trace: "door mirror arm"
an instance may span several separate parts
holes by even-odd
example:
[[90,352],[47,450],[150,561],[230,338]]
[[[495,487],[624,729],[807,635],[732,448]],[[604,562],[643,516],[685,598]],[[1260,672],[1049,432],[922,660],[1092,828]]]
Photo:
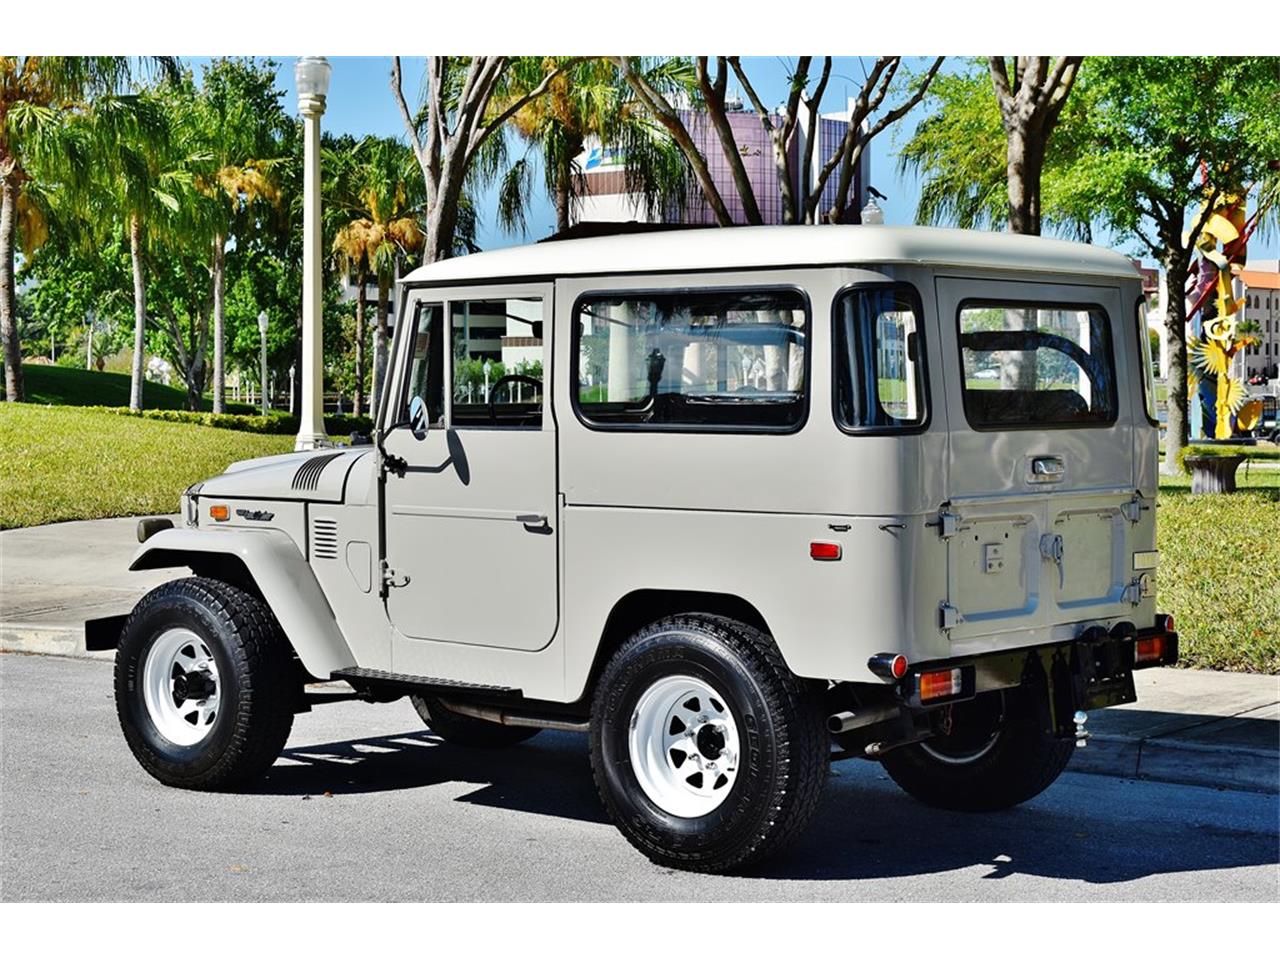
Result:
[[376,445],[384,471],[390,472],[401,478],[405,476],[408,464],[404,458],[388,453],[385,448],[385,440],[392,430],[408,426],[417,440],[424,440],[428,431],[428,420],[425,404],[421,397],[414,396],[409,404],[409,417],[378,430],[376,436]]

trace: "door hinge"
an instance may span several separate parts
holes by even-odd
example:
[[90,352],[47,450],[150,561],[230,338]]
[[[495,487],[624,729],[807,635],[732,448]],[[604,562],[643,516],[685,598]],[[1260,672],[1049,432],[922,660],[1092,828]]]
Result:
[[958,534],[961,517],[946,510],[941,510],[935,521],[928,522],[926,526],[937,527],[940,537],[944,539],[948,539]]
[[407,574],[402,574],[389,566],[385,560],[383,560],[381,573],[382,577],[383,593],[385,597],[388,588],[398,588],[407,586],[411,581],[411,577]]
[[1144,499],[1137,493],[1120,507],[1122,515],[1131,523],[1134,524],[1138,523],[1141,518],[1141,514],[1144,509],[1150,509],[1145,503]]
[[949,630],[963,622],[964,618],[960,611],[956,607],[946,602],[942,602],[939,608],[939,617],[941,630]]

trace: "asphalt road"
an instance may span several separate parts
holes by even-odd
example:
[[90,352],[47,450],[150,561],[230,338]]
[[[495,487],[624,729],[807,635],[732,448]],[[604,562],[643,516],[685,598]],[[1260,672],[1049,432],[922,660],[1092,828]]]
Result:
[[591,780],[584,736],[545,733],[523,746],[499,753],[446,747],[423,730],[407,700],[385,705],[337,704],[298,717],[286,752],[267,778],[246,794],[198,794],[163,787],[149,778],[130,756],[116,725],[109,663],[0,654],[0,900],[911,900],[1126,900],[1273,901],[1280,897],[1280,797],[1068,773],[1042,797],[999,816],[936,812],[907,798],[872,764],[853,760],[836,766],[814,826],[788,854],[745,876],[715,877],[678,873],[649,864],[605,820]]

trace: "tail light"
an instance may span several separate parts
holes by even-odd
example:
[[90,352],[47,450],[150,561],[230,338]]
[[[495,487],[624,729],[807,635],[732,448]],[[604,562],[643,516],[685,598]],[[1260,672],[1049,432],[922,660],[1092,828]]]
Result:
[[1135,664],[1158,662],[1164,659],[1165,645],[1165,638],[1162,634],[1149,637],[1136,639],[1134,650],[1134,660]]
[[919,697],[922,702],[961,695],[963,688],[963,674],[960,668],[924,672],[919,675],[918,681]]

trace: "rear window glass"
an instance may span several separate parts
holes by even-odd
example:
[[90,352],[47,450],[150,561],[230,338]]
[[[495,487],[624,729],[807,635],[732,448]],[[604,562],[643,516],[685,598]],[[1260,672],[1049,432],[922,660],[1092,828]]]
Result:
[[836,392],[835,405],[838,423],[845,429],[871,432],[918,427],[925,423],[927,414],[918,297],[911,286],[862,286],[839,295],[835,313]]
[[806,299],[797,290],[687,291],[616,295],[590,295],[579,301],[576,312],[576,403],[583,418],[593,425],[658,429],[701,429],[784,430],[798,428],[805,415],[808,315]]
[[1069,426],[1112,423],[1116,418],[1115,373],[1108,316],[1097,306],[1024,303],[970,302],[960,305],[959,326],[965,413],[971,425],[980,428]]

